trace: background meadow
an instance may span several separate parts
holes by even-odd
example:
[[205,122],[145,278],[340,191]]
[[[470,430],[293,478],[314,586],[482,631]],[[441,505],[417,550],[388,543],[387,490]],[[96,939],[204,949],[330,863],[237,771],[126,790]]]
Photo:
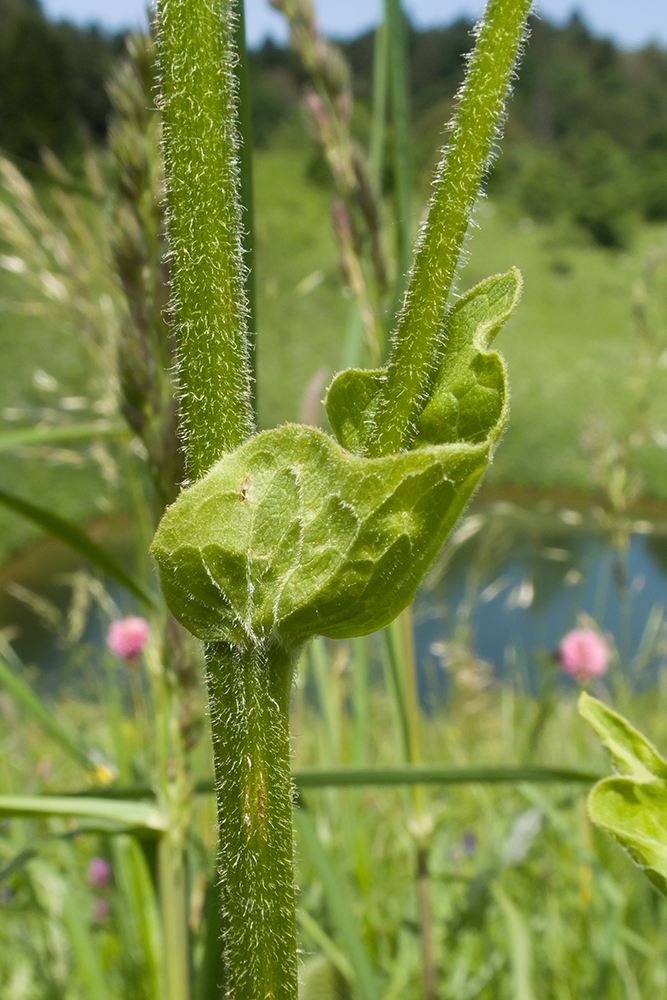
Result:
[[[574,18],[564,29],[536,21],[509,114],[502,151],[477,209],[458,290],[516,264],[525,276],[524,300],[499,338],[513,385],[511,422],[483,485],[422,586],[410,614],[379,635],[340,644],[318,639],[304,652],[292,695],[303,997],[634,1000],[667,996],[664,901],[617,846],[591,827],[585,812],[585,793],[609,761],[576,712],[577,683],[564,674],[556,652],[561,638],[578,624],[600,632],[609,650],[609,669],[590,689],[626,715],[661,748],[667,747],[667,70],[665,50],[621,51]],[[159,604],[150,611],[112,574],[3,502],[0,511],[0,998],[202,1000],[224,995],[214,874],[215,814],[200,653],[176,637],[166,654],[155,638],[167,619]],[[147,330],[163,313],[159,203],[159,160],[150,101],[151,46],[118,38],[47,21],[32,2],[1,0],[0,10],[0,146],[6,156],[0,200],[0,489],[82,527],[143,588],[155,588],[147,549],[153,529],[149,431],[136,432],[118,362],[129,317],[139,326],[132,291],[154,288]],[[259,426],[293,420],[326,426],[321,399],[333,373],[372,351],[362,336],[335,205],[341,196],[304,94],[310,82],[297,53],[268,43],[248,55],[252,107]],[[436,153],[470,45],[470,25],[460,21],[436,31],[405,30],[411,112],[401,148],[391,110],[377,145],[372,34],[340,45],[350,70],[349,142],[371,152],[381,214],[380,239],[393,283],[404,216],[395,205],[406,177],[413,235],[423,215]],[[110,621],[146,614],[152,634],[136,655],[116,655],[105,641]],[[391,770],[406,764],[428,768],[422,783],[396,785]],[[369,288],[373,285],[366,232],[353,245]],[[120,233],[146,256],[123,272]],[[187,989],[175,992],[170,959],[178,952],[186,967]],[[169,871],[182,875],[182,896],[168,899]],[[508,784],[483,770],[499,766],[517,768]],[[347,768],[378,770],[351,787]],[[539,767],[560,768],[561,780],[544,782]],[[391,300],[380,308],[384,333],[391,328]],[[163,823],[177,835],[169,857]],[[91,817],[85,797],[105,804]],[[50,797],[40,816],[36,797]]]

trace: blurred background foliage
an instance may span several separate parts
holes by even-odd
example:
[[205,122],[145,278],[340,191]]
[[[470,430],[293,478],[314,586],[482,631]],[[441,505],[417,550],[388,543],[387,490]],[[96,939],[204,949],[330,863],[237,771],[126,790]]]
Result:
[[[513,386],[511,423],[486,482],[420,591],[412,625],[357,643],[314,642],[301,662],[292,705],[296,769],[436,763],[451,766],[553,764],[603,774],[606,756],[575,714],[574,683],[564,678],[553,652],[562,634],[579,623],[605,634],[612,665],[595,689],[663,747],[667,746],[667,508],[667,52],[656,47],[630,53],[595,37],[576,16],[563,29],[535,19],[498,157],[471,234],[459,289],[518,263],[525,276],[525,299],[501,339]],[[32,0],[0,0],[0,148],[3,152],[0,264],[0,486],[74,521],[148,585],[152,574],[146,553],[154,519],[179,479],[167,316],[157,115],[151,105],[151,51],[120,36],[48,21]],[[515,787],[302,788],[298,827],[303,998],[441,997],[445,1000],[660,1000],[667,997],[666,905],[615,845],[591,829],[583,806],[586,783],[544,786],[527,779]],[[109,621],[138,610],[135,599],[65,546],[3,507],[0,513],[0,793],[37,795],[135,785],[145,806],[158,802],[185,838],[187,949],[194,1000],[210,1000],[224,991],[224,971],[216,965],[213,800],[199,653],[173,631],[131,665],[112,657],[102,641]],[[5,1000],[163,1000],[159,861],[154,834],[58,817],[0,819],[0,999]],[[303,93],[309,79],[295,51],[268,42],[249,54],[254,158],[260,426],[291,419],[323,424],[322,389],[348,356],[355,294],[330,215],[338,190]],[[407,31],[411,112],[408,153],[415,231],[470,42],[470,23],[459,21],[441,30]],[[340,43],[352,75],[351,136],[363,148],[372,132],[373,35]],[[388,127],[381,176],[382,248],[392,273],[398,188]],[[102,857],[111,867],[104,885],[88,878],[90,860]],[[166,626],[158,610],[151,618],[154,638]]]

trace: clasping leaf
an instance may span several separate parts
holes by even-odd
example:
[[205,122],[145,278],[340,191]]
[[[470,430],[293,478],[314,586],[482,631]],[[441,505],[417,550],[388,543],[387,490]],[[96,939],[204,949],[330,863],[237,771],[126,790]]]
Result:
[[335,639],[367,634],[388,624],[412,599],[418,585],[471,496],[488,463],[508,416],[508,394],[504,361],[487,347],[518,301],[522,282],[517,270],[487,280],[462,298],[447,315],[443,333],[443,349],[429,397],[424,402],[410,450],[369,458],[364,451],[382,402],[384,371],[345,371],[334,380],[327,398],[329,417],[338,441],[316,428],[288,424],[256,435],[215,464],[207,475],[184,491],[164,516],[151,547],[160,567],[162,590],[173,615],[200,639],[243,645],[270,637],[294,647],[318,633]]

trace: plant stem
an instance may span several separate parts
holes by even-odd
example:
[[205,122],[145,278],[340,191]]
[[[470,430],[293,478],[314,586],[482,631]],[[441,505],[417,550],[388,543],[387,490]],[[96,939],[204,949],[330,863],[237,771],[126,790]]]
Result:
[[179,393],[189,478],[200,478],[224,452],[237,448],[253,431],[247,333],[247,303],[245,298],[238,144],[236,113],[238,83],[234,70],[236,59],[234,32],[235,5],[232,0],[158,0],[158,31],[173,308],[178,351]]
[[238,128],[240,140],[239,152],[240,194],[243,216],[243,246],[246,269],[245,278],[245,288],[248,305],[248,319],[249,329],[248,338],[249,366],[252,383],[252,402],[255,422],[258,414],[257,393],[257,329],[255,251],[253,169],[252,128],[244,8],[244,0],[239,0],[235,31],[235,42],[238,58],[235,71],[238,83]]
[[489,0],[463,87],[458,96],[458,106],[449,141],[438,169],[427,224],[420,239],[390,357],[384,390],[377,414],[375,432],[368,448],[368,455],[393,454],[409,445],[415,423],[437,373],[444,344],[442,329],[446,307],[472,213],[501,125],[512,76],[522,43],[531,0]]
[[266,640],[242,649],[219,642],[206,647],[220,837],[220,871],[224,932],[224,954],[229,996],[237,1000],[295,1000],[297,993],[295,895],[293,869],[292,793],[289,746],[289,707],[294,655],[277,644]]

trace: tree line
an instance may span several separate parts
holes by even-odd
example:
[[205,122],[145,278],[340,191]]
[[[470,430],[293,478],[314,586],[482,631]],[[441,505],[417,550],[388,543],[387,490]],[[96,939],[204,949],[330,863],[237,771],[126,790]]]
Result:
[[[489,181],[490,192],[538,222],[569,218],[599,244],[619,248],[630,239],[634,223],[641,218],[651,221],[667,219],[667,50],[653,44],[637,51],[624,51],[607,39],[596,37],[576,14],[563,28],[537,18],[531,19],[531,35],[511,105],[503,142],[504,152]],[[124,35],[47,20],[37,0],[0,0],[0,148],[18,161],[38,162],[41,148],[48,147],[72,166],[87,143],[104,141],[110,107],[105,85],[114,62],[124,50]],[[464,55],[471,47],[471,23],[461,18],[445,28],[420,31],[407,24],[414,143],[412,150],[415,185],[427,178],[436,137],[451,114],[454,94],[463,77]],[[304,77],[294,54],[268,40],[250,54],[254,141],[259,147],[272,144],[288,121],[298,126],[289,130],[290,141],[309,142],[298,105]],[[339,44],[350,64],[357,107],[353,124],[361,142],[367,138],[372,96],[373,32]],[[312,175],[326,184],[326,169],[313,151]],[[389,162],[383,179],[387,194],[393,189]]]

